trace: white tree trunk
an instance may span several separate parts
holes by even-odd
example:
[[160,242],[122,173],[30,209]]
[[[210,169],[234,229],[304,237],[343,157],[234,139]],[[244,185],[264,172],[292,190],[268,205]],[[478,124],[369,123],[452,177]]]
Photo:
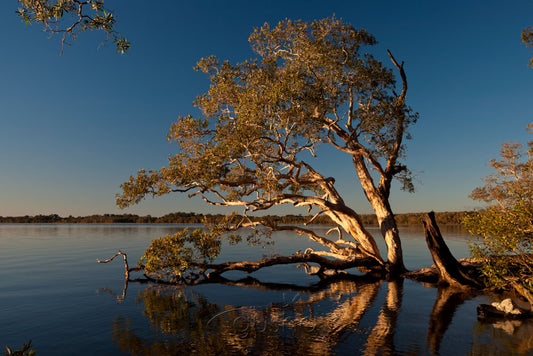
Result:
[[[374,211],[377,217],[381,232],[385,240],[387,247],[387,261],[391,271],[401,273],[406,271],[403,261],[403,255],[399,233],[394,216],[388,202],[388,197],[384,196],[375,186],[372,178],[365,164],[363,156],[353,156],[353,162],[355,167],[364,192]],[[384,183],[381,185],[385,186],[388,185]]]
[[381,262],[383,261],[378,247],[373,237],[363,226],[357,215],[341,213],[337,211],[326,213],[335,223],[339,225],[358,242],[361,246],[367,253]]
[[385,240],[387,247],[387,260],[391,267],[391,270],[402,272],[406,271],[403,261],[403,253],[398,228],[393,214],[387,203],[378,200],[371,203],[374,208],[377,217],[381,232]]

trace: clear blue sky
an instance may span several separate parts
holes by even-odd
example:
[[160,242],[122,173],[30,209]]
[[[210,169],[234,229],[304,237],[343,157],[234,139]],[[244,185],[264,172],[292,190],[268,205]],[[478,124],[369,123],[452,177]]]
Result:
[[[102,33],[84,34],[60,56],[60,39],[43,33],[38,25],[26,27],[14,13],[18,5],[16,0],[1,0],[0,8],[0,216],[56,213],[63,216],[126,212],[157,216],[176,211],[215,212],[201,201],[178,196],[146,200],[134,207],[121,211],[113,204],[120,185],[140,168],[160,169],[174,149],[164,138],[172,121],[179,115],[194,113],[192,102],[197,95],[206,91],[209,84],[205,76],[191,70],[197,60],[211,54],[234,62],[253,57],[247,39],[252,30],[266,22],[275,23],[286,18],[308,20],[324,18],[334,14],[357,27],[364,27],[380,41],[374,51],[385,60],[386,49],[390,49],[397,58],[404,61],[409,83],[408,104],[421,114],[412,132],[414,139],[408,142],[408,166],[418,174],[417,193],[409,194],[395,189],[390,197],[394,212],[457,211],[479,206],[467,196],[491,170],[486,165],[490,158],[497,157],[501,141],[527,141],[526,125],[533,121],[533,70],[526,65],[533,52],[519,41],[522,28],[533,25],[533,0],[495,1],[384,1],[222,1],[176,1],[106,0],[107,7],[114,9],[118,17],[118,30],[133,43],[128,55],[116,55],[111,44],[98,48]],[[342,156],[329,156],[321,168],[331,170],[351,206],[362,213],[370,212],[348,158]]]

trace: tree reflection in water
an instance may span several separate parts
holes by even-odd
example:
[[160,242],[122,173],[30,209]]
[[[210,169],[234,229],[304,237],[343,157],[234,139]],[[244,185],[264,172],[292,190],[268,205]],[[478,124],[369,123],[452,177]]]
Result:
[[[395,345],[398,315],[402,305],[403,279],[391,281],[348,279],[335,280],[309,287],[304,287],[287,284],[266,284],[250,278],[230,284],[252,286],[259,289],[295,291],[295,298],[284,303],[273,303],[263,306],[220,305],[211,302],[192,288],[157,285],[150,285],[139,292],[137,303],[144,306],[143,314],[148,320],[154,332],[150,334],[136,328],[129,319],[120,317],[113,320],[113,340],[122,351],[134,355],[176,355],[192,353],[206,355],[242,354],[267,355],[275,354],[308,355],[320,355],[335,354],[338,345],[355,334],[364,338],[353,350],[354,354],[373,355],[414,354]],[[515,322],[511,325],[479,322],[474,325],[473,343],[468,354],[475,355],[494,354],[494,350],[498,350],[498,354],[526,354],[533,351],[533,323],[529,321]],[[415,354],[440,354],[441,342],[454,317],[458,307],[474,296],[442,288],[438,292],[429,320],[425,346],[422,339]],[[381,287],[386,294],[385,299],[380,306],[378,295]],[[360,322],[366,314],[365,326],[371,318],[371,328],[360,327]],[[377,319],[369,310],[378,311]],[[498,348],[493,349],[493,343],[498,343]]]

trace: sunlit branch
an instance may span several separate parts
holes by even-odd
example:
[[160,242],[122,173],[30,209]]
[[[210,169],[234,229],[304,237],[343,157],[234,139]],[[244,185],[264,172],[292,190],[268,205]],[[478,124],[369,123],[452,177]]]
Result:
[[[393,63],[400,73],[402,81],[402,92],[397,98],[393,110],[396,117],[396,128],[394,144],[391,152],[387,161],[387,166],[385,170],[386,177],[392,177],[396,172],[396,162],[399,156],[399,152],[401,148],[405,127],[404,123],[405,119],[404,105],[407,91],[407,82],[406,75],[403,68],[404,63],[398,64],[398,63],[389,50],[386,50]],[[390,188],[390,179],[383,181],[381,185],[387,192]]]
[[276,231],[293,231],[300,235],[306,235],[309,239],[313,241],[321,244],[327,247],[337,256],[334,256],[338,258],[342,256],[345,258],[360,253],[360,248],[358,245],[356,248],[340,246],[330,240],[320,236],[312,230],[303,228],[296,226],[281,226],[276,228]]
[[127,254],[119,250],[117,253],[108,259],[103,261],[98,259],[95,260],[98,261],[96,262],[105,264],[110,262],[116,258],[118,256],[122,255],[124,260],[125,273],[125,277],[127,281],[129,278],[129,273],[133,271],[137,271],[140,269],[138,268],[129,268],[127,258]]
[[209,264],[206,266],[207,270],[212,270],[212,272],[207,274],[208,279],[225,272],[232,270],[237,270],[249,273],[256,271],[262,268],[275,265],[311,262],[317,263],[324,268],[334,270],[341,270],[363,266],[367,267],[378,266],[377,262],[374,258],[364,257],[355,258],[341,260],[337,259],[329,259],[314,253],[298,253],[288,256],[277,256],[265,258],[257,261],[226,262],[219,264]]
[[310,224],[319,216],[325,213],[322,210],[312,216],[305,224],[305,225],[309,225]]
[[349,90],[349,102],[348,117],[348,121],[346,125],[347,128],[353,132],[354,132],[353,128],[354,112],[353,108],[354,106],[354,98],[353,89],[350,85]]

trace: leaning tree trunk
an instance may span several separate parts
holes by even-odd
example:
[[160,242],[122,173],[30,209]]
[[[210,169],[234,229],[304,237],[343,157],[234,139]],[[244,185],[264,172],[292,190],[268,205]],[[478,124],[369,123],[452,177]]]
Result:
[[[392,210],[388,201],[388,193],[375,187],[371,174],[365,164],[364,158],[360,155],[355,155],[352,159],[355,167],[362,187],[366,197],[375,212],[382,235],[387,245],[387,259],[389,271],[394,274],[398,275],[407,272],[403,262],[403,254],[401,244],[400,236]],[[388,185],[384,183],[383,186]]]
[[373,205],[381,232],[387,245],[387,258],[390,271],[394,273],[400,274],[406,271],[403,261],[403,254],[399,232],[395,219],[388,202],[378,201],[371,205]]
[[451,253],[444,240],[437,225],[434,212],[426,213],[423,223],[425,229],[426,241],[439,275],[439,283],[447,284],[453,287],[464,288],[480,288],[481,286],[466,273],[459,262],[454,257]]

